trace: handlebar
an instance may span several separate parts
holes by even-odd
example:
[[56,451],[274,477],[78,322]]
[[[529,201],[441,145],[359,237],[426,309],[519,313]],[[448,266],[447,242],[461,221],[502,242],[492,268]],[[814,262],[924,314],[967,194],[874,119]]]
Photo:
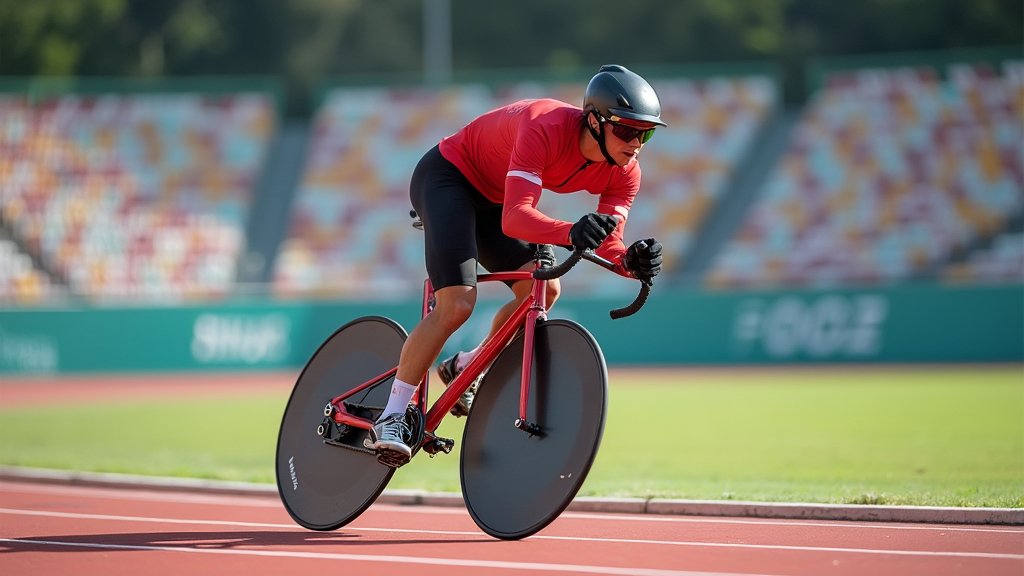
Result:
[[[564,275],[582,259],[587,252],[584,250],[574,250],[570,256],[563,262],[554,266],[540,268],[536,269],[533,273],[534,278],[544,280],[550,280],[558,278]],[[595,258],[597,256],[591,253]]]
[[642,280],[640,291],[632,303],[625,307],[609,311],[610,316],[613,320],[627,317],[632,315],[639,311],[645,304],[651,291],[653,283],[653,279]]
[[[592,251],[575,249],[565,261],[552,267],[539,268],[533,272],[534,279],[549,280],[555,279],[565,274],[578,263],[581,259],[585,259],[609,270],[614,270],[615,264],[599,256]],[[639,293],[632,303],[625,307],[610,311],[611,319],[619,319],[627,317],[636,313],[643,307],[647,300],[653,285],[653,279],[640,280],[641,284]]]

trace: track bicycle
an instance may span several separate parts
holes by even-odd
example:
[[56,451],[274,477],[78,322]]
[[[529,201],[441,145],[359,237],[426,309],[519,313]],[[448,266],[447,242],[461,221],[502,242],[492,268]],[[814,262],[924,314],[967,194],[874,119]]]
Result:
[[[434,433],[468,387],[482,375],[463,433],[460,466],[461,488],[469,514],[484,532],[499,539],[518,540],[538,532],[560,515],[580,489],[597,454],[604,427],[607,405],[607,367],[599,344],[583,326],[568,319],[547,319],[546,282],[566,273],[583,258],[610,270],[614,264],[589,251],[575,251],[557,266],[539,249],[534,270],[479,274],[478,282],[532,280],[532,291],[463,371],[457,375],[433,404],[428,406],[429,370],[405,413],[413,434],[413,457],[421,451],[432,455],[451,452],[455,442]],[[284,411],[276,451],[277,490],[288,513],[302,527],[322,531],[338,529],[354,520],[377,499],[395,472],[396,463],[368,448],[368,432],[385,407],[407,332],[397,322],[381,316],[365,316],[347,323],[326,339],[301,371]],[[636,313],[645,303],[653,283],[647,279],[631,305],[610,312],[613,319]],[[422,315],[433,309],[433,290],[429,280],[424,281]]]

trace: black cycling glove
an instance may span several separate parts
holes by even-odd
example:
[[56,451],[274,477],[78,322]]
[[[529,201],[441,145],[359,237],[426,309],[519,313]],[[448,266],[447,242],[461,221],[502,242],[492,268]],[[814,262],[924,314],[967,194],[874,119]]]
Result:
[[600,246],[605,239],[617,227],[618,219],[614,216],[597,213],[590,213],[583,217],[570,228],[569,237],[572,246],[576,249],[595,249]]
[[650,279],[660,274],[662,261],[662,245],[653,238],[634,242],[627,250],[623,259],[623,266],[638,279]]

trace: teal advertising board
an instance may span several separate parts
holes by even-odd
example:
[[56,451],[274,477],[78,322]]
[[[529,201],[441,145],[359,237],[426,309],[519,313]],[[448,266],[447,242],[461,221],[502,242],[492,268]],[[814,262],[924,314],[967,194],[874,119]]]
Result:
[[[606,312],[625,303],[614,299],[561,299],[551,316],[571,318],[583,324],[597,337],[610,364],[696,364],[1020,362],[1024,360],[1024,293],[1020,285],[964,288],[924,285],[868,290],[703,293],[691,292],[655,293],[641,312],[630,318],[612,321]],[[296,369],[301,367],[324,339],[349,320],[368,314],[389,316],[411,330],[418,319],[419,302],[366,303],[280,300],[234,301],[202,306],[32,309],[0,310],[0,374]],[[470,347],[486,333],[491,313],[501,302],[482,301],[474,318],[453,337],[449,349]]]

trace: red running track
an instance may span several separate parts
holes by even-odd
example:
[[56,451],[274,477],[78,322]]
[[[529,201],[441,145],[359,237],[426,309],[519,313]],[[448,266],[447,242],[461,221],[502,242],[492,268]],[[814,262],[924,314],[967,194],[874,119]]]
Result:
[[889,576],[924,575],[1024,575],[1024,528],[687,517],[578,513],[567,513],[539,534],[519,542],[496,541],[479,531],[463,508],[375,505],[350,525],[333,532],[311,532],[294,525],[275,497],[233,496],[0,482],[0,575],[208,575],[308,574],[461,576],[475,574],[544,576],[574,574],[640,576],[753,574],[786,576],[823,575]]

